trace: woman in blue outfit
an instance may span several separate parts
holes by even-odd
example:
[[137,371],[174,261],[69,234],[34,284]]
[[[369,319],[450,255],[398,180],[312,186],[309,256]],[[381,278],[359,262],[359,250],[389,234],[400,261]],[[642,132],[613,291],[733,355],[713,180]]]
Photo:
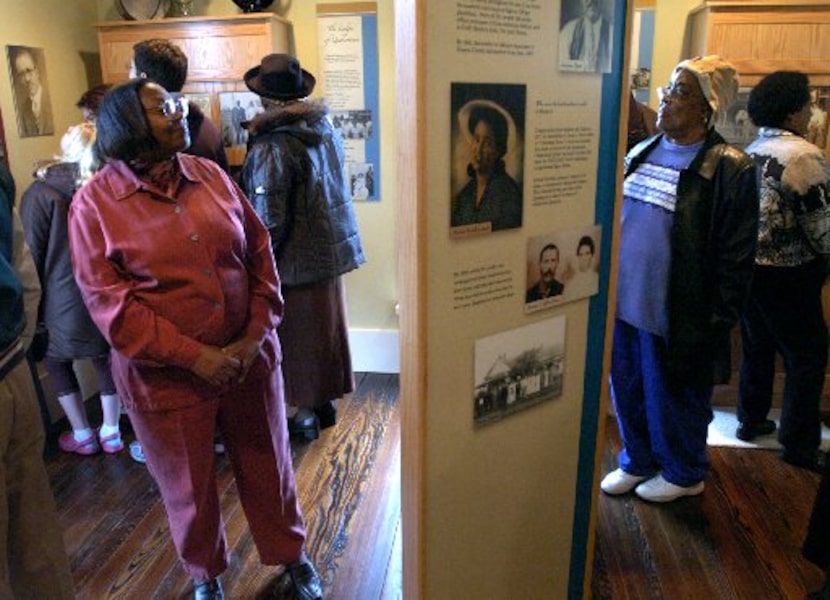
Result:
[[757,190],[754,164],[744,152],[725,143],[712,125],[719,110],[725,110],[738,91],[735,69],[715,55],[683,61],[675,68],[668,86],[662,89],[657,124],[663,133],[639,143],[626,157],[615,321],[611,365],[611,389],[623,445],[618,467],[601,481],[601,489],[612,496],[633,491],[643,500],[665,502],[702,493],[709,465],[706,448],[707,428],[713,416],[710,404],[713,386],[719,375],[717,358],[727,351],[731,332],[744,303],[751,276],[757,230]]

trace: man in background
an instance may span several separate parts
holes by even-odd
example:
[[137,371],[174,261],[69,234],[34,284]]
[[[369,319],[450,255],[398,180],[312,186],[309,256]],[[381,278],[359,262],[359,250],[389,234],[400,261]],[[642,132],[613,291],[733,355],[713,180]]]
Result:
[[611,37],[610,24],[602,14],[601,0],[581,0],[582,15],[567,22],[561,29],[559,39],[560,47],[559,60],[561,65],[571,67],[567,70],[607,73],[611,70]]
[[[187,79],[188,67],[188,59],[180,47],[167,40],[159,39],[150,39],[136,43],[133,47],[134,54],[129,77],[144,77],[159,84],[172,94],[180,93]],[[229,173],[229,166],[219,130],[194,102],[189,102],[187,120],[192,144],[183,152],[212,160]]]
[[12,57],[20,130],[21,137],[27,137],[54,134],[54,128],[49,95],[41,79],[41,73],[32,49],[22,47],[16,49],[16,53]]
[[529,288],[526,293],[526,303],[530,303],[550,297],[561,295],[564,290],[564,285],[555,278],[556,273],[560,261],[559,248],[554,244],[547,244],[542,249],[539,256],[539,265],[540,277],[536,284]]

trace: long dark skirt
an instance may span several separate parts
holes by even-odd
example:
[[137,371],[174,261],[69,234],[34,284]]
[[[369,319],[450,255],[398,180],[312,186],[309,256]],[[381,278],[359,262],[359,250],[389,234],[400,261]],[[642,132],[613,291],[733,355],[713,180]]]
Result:
[[283,369],[286,401],[289,405],[312,409],[332,400],[338,399],[354,390],[354,381],[349,344],[344,287],[341,277],[322,282],[296,287],[284,287],[282,291],[285,303],[285,311],[278,332],[283,351]]

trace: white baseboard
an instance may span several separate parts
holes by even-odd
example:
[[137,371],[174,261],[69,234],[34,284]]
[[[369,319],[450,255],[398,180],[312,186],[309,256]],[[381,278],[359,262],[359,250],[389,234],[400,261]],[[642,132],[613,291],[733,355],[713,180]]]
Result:
[[357,372],[400,373],[399,344],[399,330],[349,329],[349,341],[351,349],[353,371]]

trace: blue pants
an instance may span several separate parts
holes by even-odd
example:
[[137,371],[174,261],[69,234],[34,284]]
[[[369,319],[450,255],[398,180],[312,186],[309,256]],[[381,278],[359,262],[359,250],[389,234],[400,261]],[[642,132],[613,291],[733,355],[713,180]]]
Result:
[[665,378],[663,359],[666,349],[663,338],[638,329],[623,321],[616,319],[613,337],[611,371],[611,391],[623,445],[619,458],[619,467],[630,474],[648,476],[661,472],[664,478],[671,483],[686,487],[696,484],[704,479],[709,467],[706,444],[708,425],[712,419],[711,401],[712,387],[684,388],[670,391]]

